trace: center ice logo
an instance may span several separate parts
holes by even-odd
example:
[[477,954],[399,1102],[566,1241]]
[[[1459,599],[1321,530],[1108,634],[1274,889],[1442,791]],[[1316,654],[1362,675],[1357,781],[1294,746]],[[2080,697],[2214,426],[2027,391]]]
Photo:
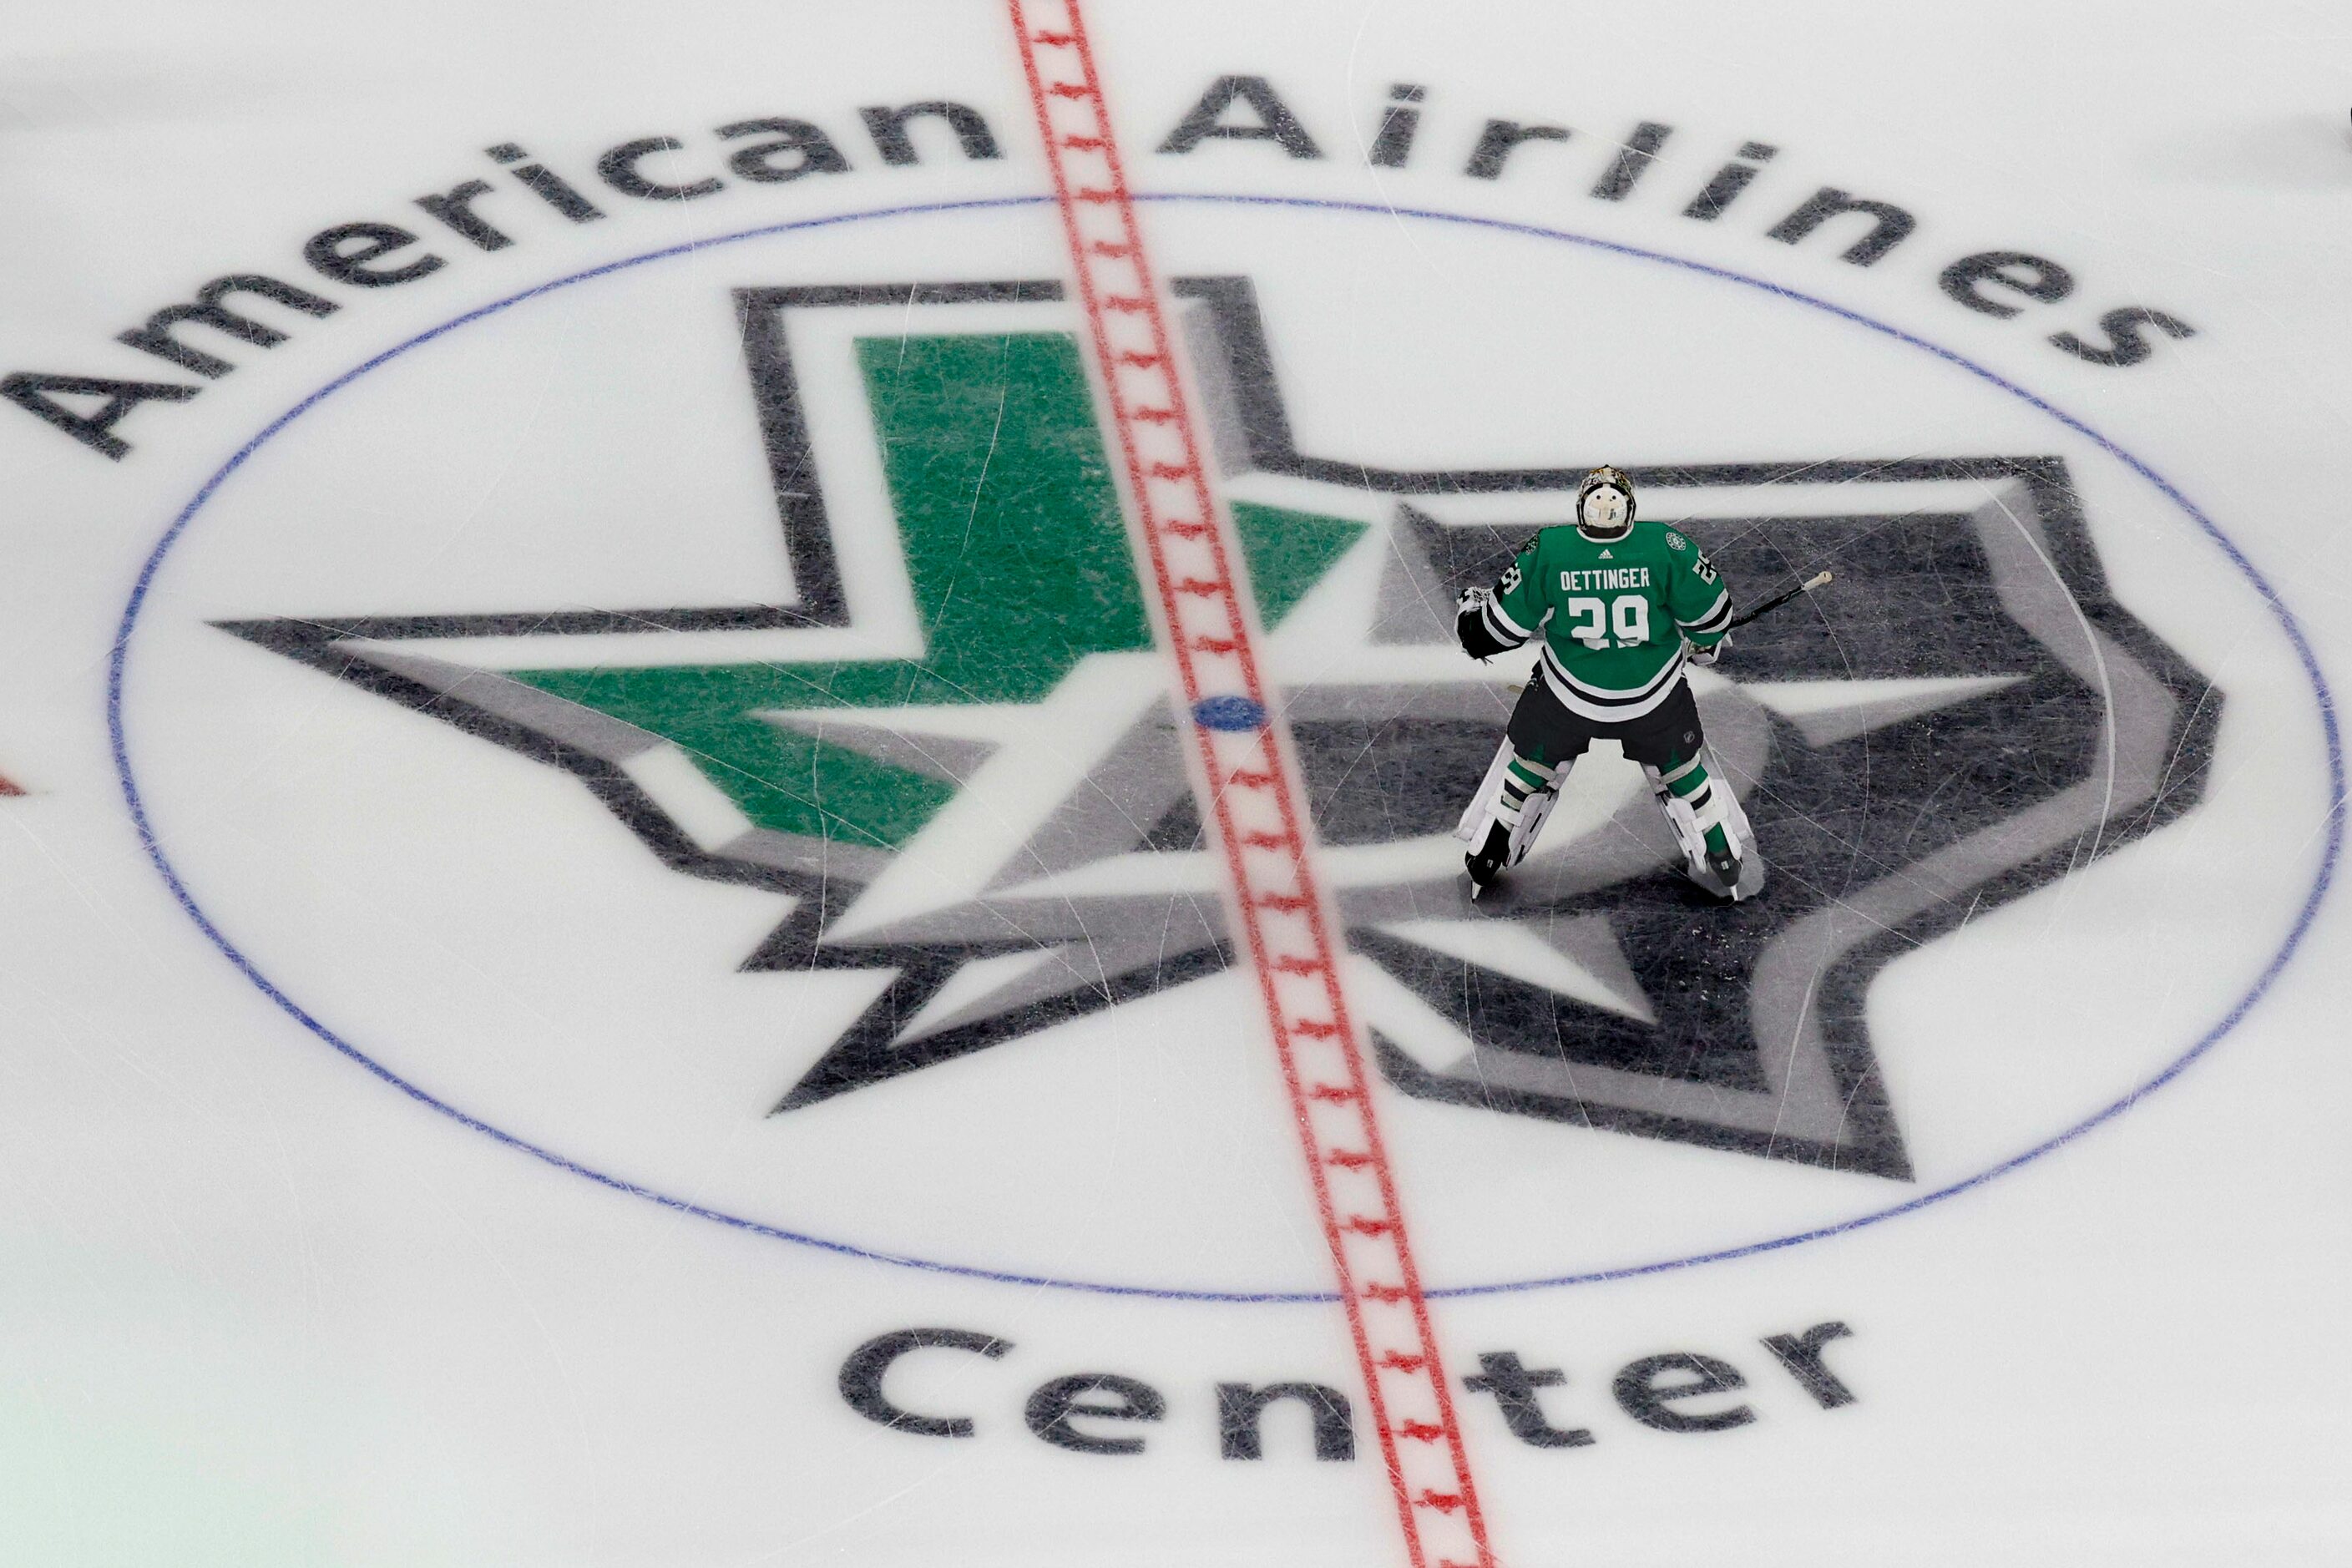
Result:
[[[1671,872],[1676,853],[1635,769],[1609,757],[1580,768],[1533,858],[1474,905],[1451,830],[1492,752],[1519,677],[1466,660],[1453,641],[1454,590],[1491,579],[1537,521],[1563,521],[1590,452],[1552,469],[1403,471],[1299,452],[1250,283],[1207,278],[1178,285],[1282,714],[1297,742],[1327,876],[1352,952],[1350,984],[1389,1081],[1406,1093],[1469,1107],[1901,1178],[1910,1168],[1864,1024],[1869,981],[1889,960],[2173,819],[2200,795],[2220,701],[2201,677],[2109,596],[2063,461],[2033,456],[1637,468],[1645,513],[1686,526],[1748,603],[1825,563],[1838,568],[1840,596],[1747,631],[1718,671],[1694,680],[1710,739],[1774,872],[1759,898],[1717,909]],[[792,894],[793,910],[744,967],[887,971],[877,999],[771,1110],[793,1116],[929,1068],[1224,972],[1236,960],[1077,342],[1076,312],[1048,281],[740,290],[744,355],[796,592],[779,605],[240,621],[235,634],[571,773],[676,870]],[[552,650],[580,634],[613,634],[627,654],[563,663]],[[911,611],[894,644],[886,604]]]

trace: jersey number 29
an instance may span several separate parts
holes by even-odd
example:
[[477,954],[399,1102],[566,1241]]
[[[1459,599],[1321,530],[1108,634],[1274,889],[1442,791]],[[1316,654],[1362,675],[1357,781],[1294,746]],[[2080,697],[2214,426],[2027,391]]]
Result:
[[1639,595],[1627,595],[1608,602],[1593,597],[1571,597],[1566,605],[1570,618],[1570,634],[1589,647],[1596,650],[1611,646],[1610,634],[1613,631],[1616,647],[1642,647],[1649,641],[1650,625],[1648,598]]

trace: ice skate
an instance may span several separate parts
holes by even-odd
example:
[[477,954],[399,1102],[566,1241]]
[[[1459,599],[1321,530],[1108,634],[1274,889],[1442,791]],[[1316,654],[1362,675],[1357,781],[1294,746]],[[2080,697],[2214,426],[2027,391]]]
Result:
[[1709,874],[1729,890],[1728,896],[1736,901],[1739,897],[1738,885],[1743,868],[1741,858],[1727,847],[1718,850],[1711,847],[1706,851],[1706,861]]
[[1489,824],[1484,842],[1465,856],[1465,868],[1471,882],[1471,895],[1474,900],[1498,877],[1510,862],[1510,834],[1505,824],[1498,820]]

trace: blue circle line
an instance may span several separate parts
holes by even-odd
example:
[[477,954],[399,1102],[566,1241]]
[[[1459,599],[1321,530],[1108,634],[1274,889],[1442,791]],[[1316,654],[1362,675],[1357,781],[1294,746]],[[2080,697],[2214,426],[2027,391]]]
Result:
[[[285,427],[344,386],[388,362],[457,329],[560,289],[653,262],[759,237],[888,217],[1050,205],[1055,198],[1043,194],[879,207],[778,223],[666,247],[569,274],[481,306],[403,341],[330,381],[270,422],[208,478],[160,538],[135,581],[109,656],[107,722],[119,784],[142,845],[184,912],[249,983],[312,1035],[411,1099],[510,1148],[605,1187],[738,1230],[857,1258],[940,1274],[1111,1296],[1254,1304],[1331,1303],[1339,1298],[1332,1291],[1218,1291],[1076,1280],[937,1261],[801,1233],[681,1199],[579,1163],[466,1112],[379,1063],[334,1032],[260,973],[198,904],[169,859],[150,820],[130,760],[122,704],[130,640],[165,556],[226,481]],[[2323,726],[2329,779],[2325,851],[2317,874],[2284,942],[2251,987],[2223,1017],[2157,1076],[2080,1122],[1979,1173],[1890,1207],[1788,1236],[1658,1262],[1515,1281],[1432,1289],[1432,1299],[1495,1295],[1643,1277],[1764,1254],[1863,1229],[1970,1191],[2070,1143],[2172,1081],[2241,1023],[2273,985],[2308,934],[2333,884],[2345,837],[2346,772],[2341,732],[2330,689],[2307,637],[2274,587],[2203,510],[2154,468],[2079,419],[1974,361],[1886,323],[1807,293],[1717,267],[1625,244],[1524,223],[1421,208],[1333,199],[1246,195],[1135,193],[1149,203],[1316,209],[1417,218],[1570,243],[1730,281],[1815,308],[1942,359],[2057,420],[2136,472],[2184,511],[2249,580],[2283,626],[2313,687]]]

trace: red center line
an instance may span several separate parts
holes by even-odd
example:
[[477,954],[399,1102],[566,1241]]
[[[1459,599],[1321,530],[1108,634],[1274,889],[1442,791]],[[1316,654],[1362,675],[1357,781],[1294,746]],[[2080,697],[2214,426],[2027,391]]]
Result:
[[1340,983],[1343,954],[1311,863],[1293,744],[1270,708],[1260,675],[1249,611],[1235,584],[1230,521],[1214,501],[1188,401],[1076,0],[1007,0],[1133,508],[1198,750],[1239,924],[1263,997],[1412,1568],[1493,1568],[1494,1559],[1373,1102],[1362,1044]]

